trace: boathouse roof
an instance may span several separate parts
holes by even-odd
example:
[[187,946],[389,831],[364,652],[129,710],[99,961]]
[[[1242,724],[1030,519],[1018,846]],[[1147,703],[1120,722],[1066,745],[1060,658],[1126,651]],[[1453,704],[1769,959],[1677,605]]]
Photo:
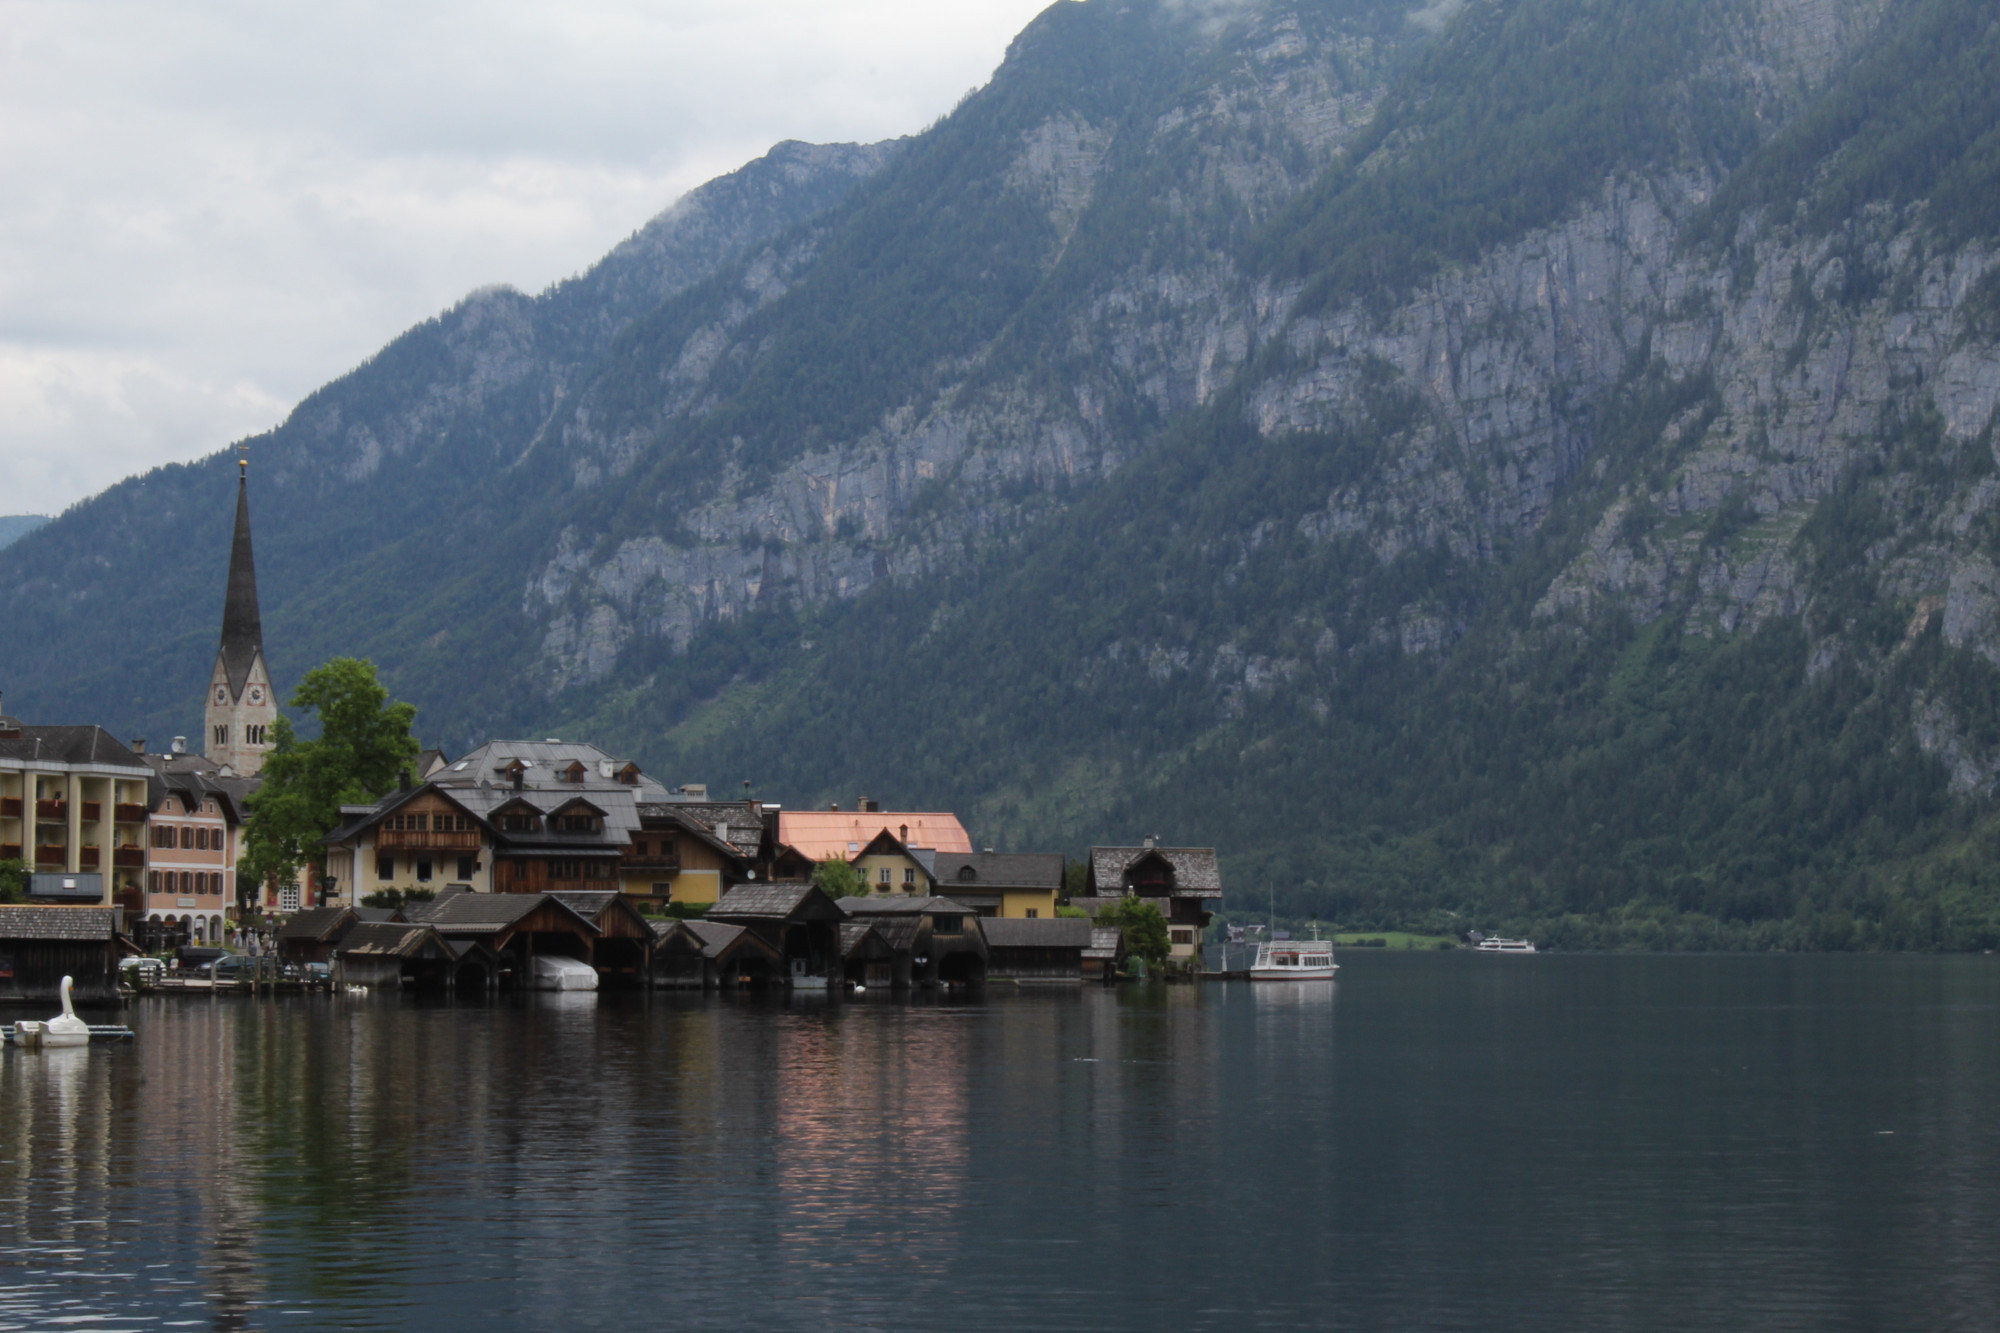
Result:
[[989,946],[995,948],[1088,948],[1092,945],[1093,923],[1085,918],[1058,918],[1032,919],[996,918],[982,919],[981,925]]
[[0,906],[0,939],[23,940],[106,941],[116,929],[116,911],[111,908],[39,906]]
[[354,927],[359,919],[353,909],[343,906],[304,909],[294,913],[279,927],[276,938],[280,940],[304,940],[323,943],[342,937],[345,931]]
[[[776,920],[837,915],[838,910],[830,898],[810,882],[778,882],[739,885],[728,890],[708,913],[709,920],[743,919]],[[816,907],[815,900],[825,908]]]
[[839,899],[838,906],[849,916],[952,915],[972,915],[975,909],[965,904],[939,896],[917,897],[913,895],[892,895],[883,896],[855,896]]
[[432,926],[422,923],[400,923],[378,922],[357,924],[341,941],[335,951],[340,956],[414,957],[428,944],[433,944],[453,957],[458,953]]

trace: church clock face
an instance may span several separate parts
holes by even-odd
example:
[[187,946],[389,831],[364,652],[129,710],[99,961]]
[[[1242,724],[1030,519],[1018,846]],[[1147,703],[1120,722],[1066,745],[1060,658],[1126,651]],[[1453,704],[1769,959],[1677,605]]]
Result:
[[249,699],[252,704],[261,704],[264,700],[264,693],[261,687],[257,687],[253,686],[249,692]]
[[215,692],[215,702],[219,705],[223,705],[227,703],[227,692],[224,687],[218,686]]

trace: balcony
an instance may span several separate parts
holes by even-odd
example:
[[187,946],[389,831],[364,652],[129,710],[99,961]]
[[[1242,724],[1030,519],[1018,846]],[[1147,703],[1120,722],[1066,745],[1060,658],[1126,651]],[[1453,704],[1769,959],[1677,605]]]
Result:
[[102,807],[100,802],[82,802],[82,819],[86,822],[96,822],[102,819]]
[[114,821],[122,823],[144,823],[148,818],[148,808],[142,804],[119,803],[114,806]]
[[97,869],[100,865],[100,849],[92,846],[79,847],[79,869]]
[[681,864],[677,856],[667,855],[629,855],[620,862],[620,870],[627,872],[655,873],[669,876],[678,874],[681,869]]
[[378,828],[376,832],[376,846],[378,850],[423,850],[473,853],[480,850],[482,834],[477,830],[455,831],[421,831]]
[[143,868],[145,864],[145,850],[137,846],[124,846],[113,849],[113,866],[120,868]]
[[5,797],[0,799],[0,818],[20,818],[22,813],[23,805],[22,799],[18,797]]
[[38,799],[35,804],[37,820],[66,821],[68,817],[68,804],[66,800],[58,799],[48,800]]
[[22,850],[21,843],[0,844],[0,860],[21,860]]
[[61,845],[39,845],[35,852],[35,861],[37,865],[52,865],[60,867],[66,864],[67,847]]

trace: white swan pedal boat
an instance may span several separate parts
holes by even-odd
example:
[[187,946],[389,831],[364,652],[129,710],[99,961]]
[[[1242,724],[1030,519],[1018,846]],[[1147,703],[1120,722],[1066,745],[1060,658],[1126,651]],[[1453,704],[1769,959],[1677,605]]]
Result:
[[89,1025],[75,1015],[71,993],[74,980],[66,974],[61,981],[60,992],[63,1014],[45,1021],[25,1020],[0,1029],[8,1043],[28,1049],[45,1049],[84,1046],[95,1040],[129,1039],[134,1035],[130,1027]]

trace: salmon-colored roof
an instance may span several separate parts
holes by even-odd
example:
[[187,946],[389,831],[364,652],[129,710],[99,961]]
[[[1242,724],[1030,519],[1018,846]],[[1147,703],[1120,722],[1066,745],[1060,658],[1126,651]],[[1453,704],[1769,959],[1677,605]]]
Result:
[[[885,830],[909,846],[930,848],[940,852],[968,854],[972,851],[970,839],[957,817],[952,813],[924,812],[779,811],[778,840],[816,862],[833,856],[847,861]],[[907,838],[901,831],[907,826]]]

